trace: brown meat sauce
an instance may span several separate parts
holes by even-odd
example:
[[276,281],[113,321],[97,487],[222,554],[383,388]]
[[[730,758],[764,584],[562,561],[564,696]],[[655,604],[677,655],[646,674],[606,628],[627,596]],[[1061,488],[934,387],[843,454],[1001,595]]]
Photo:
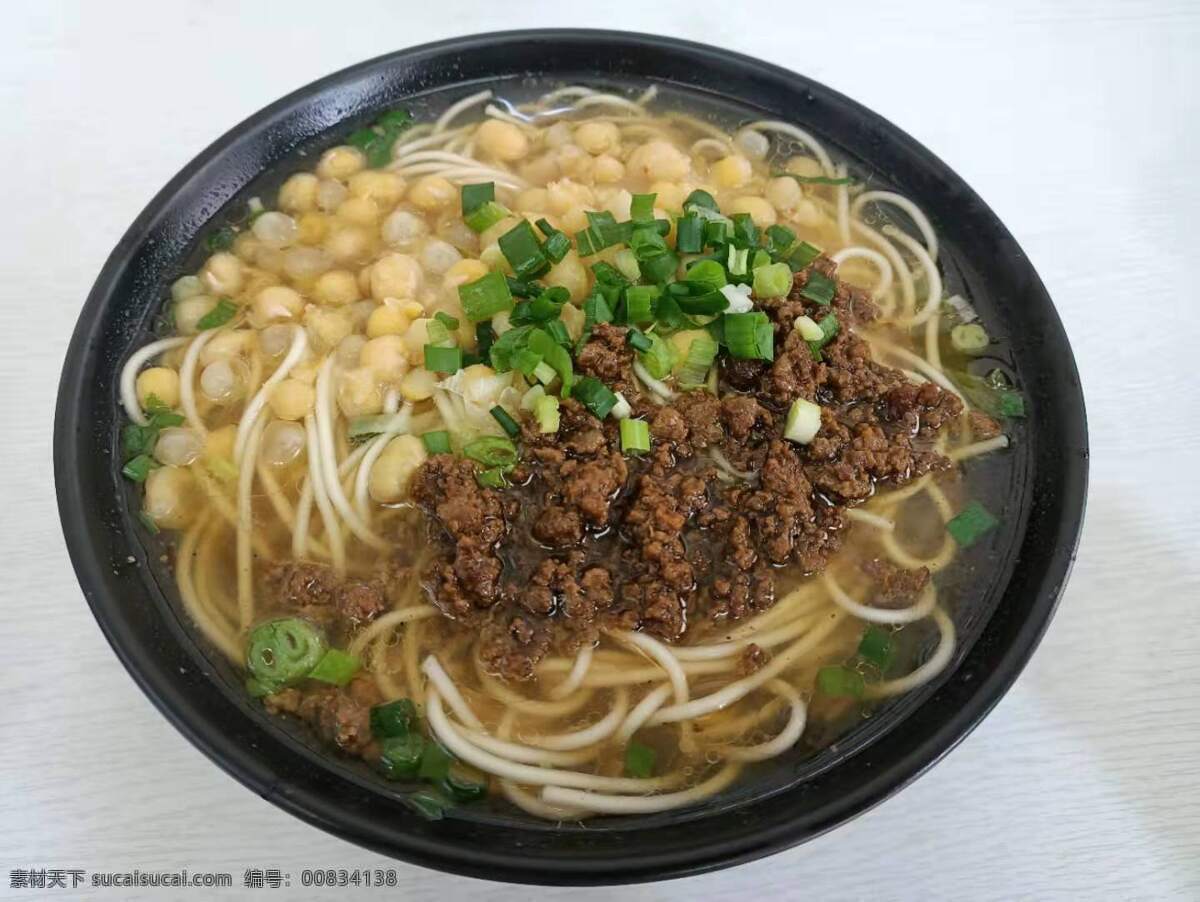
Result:
[[[626,395],[635,413],[649,421],[654,449],[644,458],[622,456],[615,420],[599,421],[573,400],[563,402],[560,432],[544,436],[530,420],[523,424],[520,462],[509,489],[480,487],[471,462],[441,454],[426,462],[414,478],[412,497],[428,516],[429,538],[438,552],[421,577],[430,600],[448,616],[479,630],[481,660],[490,672],[509,679],[529,679],[538,661],[552,650],[569,654],[606,628],[641,629],[670,642],[685,639],[690,624],[703,619],[738,619],[774,604],[774,569],[788,566],[806,574],[822,570],[841,544],[845,509],[869,498],[878,484],[898,485],[951,464],[930,447],[939,429],[962,411],[959,399],[932,384],[914,385],[901,371],[876,363],[853,327],[873,320],[877,310],[865,294],[839,281],[831,306],[822,306],[799,295],[813,270],[836,279],[836,266],[824,256],[796,275],[790,296],[760,303],[777,328],[775,361],[726,361],[721,369],[721,399],[702,391],[684,392],[665,405],[637,391],[623,327],[598,325],[578,357],[578,368]],[[823,406],[822,429],[808,446],[796,445],[781,438],[786,411],[797,397]],[[802,314],[818,320],[833,309],[842,327],[817,360],[792,324]],[[872,573],[889,601],[919,590],[920,576]],[[721,472],[710,454],[715,450],[754,478],[738,481]]]

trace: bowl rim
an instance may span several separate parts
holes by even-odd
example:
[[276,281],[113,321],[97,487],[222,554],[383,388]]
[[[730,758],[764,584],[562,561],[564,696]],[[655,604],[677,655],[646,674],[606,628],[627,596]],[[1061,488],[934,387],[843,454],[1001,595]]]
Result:
[[[54,470],[60,517],[70,556],[83,592],[107,640],[136,683],[173,725],[222,769],[263,797],[309,823],[374,850],[419,864],[464,875],[516,882],[566,884],[613,884],[685,876],[748,861],[811,839],[865,811],[917,778],[967,736],[1012,685],[1045,633],[1069,574],[1080,536],[1086,497],[1088,451],[1083,397],[1074,360],[1057,314],[1034,270],[997,217],[948,166],[896,126],[852,100],[795,72],[722,48],[656,35],[593,29],[527,29],[456,37],[384,54],[316,80],[256,112],[205,148],[156,194],[113,249],[86,301],[65,356],[55,415]],[[942,717],[889,762],[823,808],[771,823],[748,824],[738,836],[665,852],[633,850],[608,864],[494,854],[435,831],[396,830],[374,822],[370,805],[348,806],[339,794],[347,788],[318,774],[312,781],[284,778],[255,751],[232,740],[210,714],[177,684],[168,666],[147,653],[113,593],[112,562],[96,537],[98,512],[88,507],[92,490],[80,458],[91,428],[83,401],[106,319],[117,315],[113,291],[159,215],[185,186],[210,172],[238,139],[267,129],[322,93],[361,82],[389,66],[402,66],[417,58],[453,57],[486,46],[511,48],[531,41],[570,42],[632,50],[674,53],[695,61],[739,67],[748,79],[770,81],[791,92],[813,93],[884,130],[907,154],[914,154],[976,206],[996,235],[1010,241],[1028,291],[1035,299],[1049,336],[1065,352],[1057,387],[1066,464],[1057,486],[1061,493],[1044,575],[1027,617],[1016,627],[994,666],[976,680],[966,704]],[[740,100],[735,86],[726,96]],[[342,119],[358,113],[348,108]]]

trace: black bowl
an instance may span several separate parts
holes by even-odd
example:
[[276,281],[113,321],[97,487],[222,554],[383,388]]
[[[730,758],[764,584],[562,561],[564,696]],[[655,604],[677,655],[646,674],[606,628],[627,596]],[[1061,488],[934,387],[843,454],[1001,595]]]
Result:
[[[174,725],[218,764],[258,794],[313,824],[378,851],[427,866],[485,878],[536,883],[616,883],[674,877],[743,862],[810,839],[881,801],[943,756],[981,720],[1016,678],[1049,623],[1075,554],[1085,501],[1087,458],[1085,416],[1078,376],[1061,323],[1036,273],[1007,230],[962,180],[910,137],[862,106],[799,75],[725,50],[664,38],[605,31],[549,30],[482,35],[428,45],[373,60],[316,82],[256,114],[211,145],[156,196],[115,248],[87,301],[68,351],[57,405],[54,459],[60,512],[74,567],[98,622],[131,675]],[[567,82],[651,82],[676,88],[706,103],[728,104],[801,125],[836,147],[866,173],[918,201],[940,232],[946,276],[972,298],[991,327],[998,328],[1029,402],[1029,416],[1014,453],[1015,469],[1001,551],[988,561],[992,581],[966,628],[954,663],[939,680],[899,702],[816,760],[786,762],[729,795],[691,810],[560,828],[493,813],[461,813],[436,823],[420,819],[365,770],[323,754],[310,740],[269,718],[245,696],[229,668],[199,639],[181,614],[159,551],[136,525],[134,496],[119,476],[117,379],[122,360],[146,339],[171,281],[199,261],[198,235],[222,208],[269,184],[276,164],[323,148],[379,111],[433,91],[519,83],[531,77]]]

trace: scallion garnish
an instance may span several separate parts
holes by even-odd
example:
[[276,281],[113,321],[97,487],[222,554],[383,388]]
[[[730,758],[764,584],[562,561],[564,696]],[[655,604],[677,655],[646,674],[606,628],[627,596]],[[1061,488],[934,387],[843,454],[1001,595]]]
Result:
[[416,707],[410,699],[401,698],[390,702],[374,706],[370,709],[369,720],[371,731],[376,738],[383,739],[406,736],[412,733],[417,724],[417,714]]
[[147,454],[139,454],[125,464],[122,470],[123,476],[135,482],[144,482],[152,469],[158,466],[157,462]]
[[1000,521],[993,515],[978,501],[971,501],[964,509],[946,523],[946,530],[960,547],[966,548],[972,546],[984,535],[998,526]]
[[689,347],[684,363],[676,374],[676,380],[682,387],[693,387],[705,384],[709,369],[716,357],[718,350],[718,344],[712,337],[706,334],[701,334],[693,338]]
[[656,198],[656,194],[651,193],[647,194],[636,194],[632,195],[630,210],[631,210],[630,218],[634,223],[647,222],[654,220],[654,203]]
[[496,335],[495,330],[490,321],[485,320],[476,324],[476,333],[477,353],[482,360],[488,360],[490,356],[490,350],[496,339]]
[[335,648],[329,648],[317,664],[307,676],[312,679],[338,686],[345,686],[359,670],[361,665],[360,659],[355,656]]
[[862,636],[858,648],[858,653],[860,657],[885,671],[890,664],[894,654],[894,648],[890,632],[876,625],[872,625],[867,627]]
[[513,296],[505,277],[498,272],[493,271],[477,280],[458,287],[458,294],[467,318],[473,322],[489,320],[497,313],[513,310]]
[[731,244],[728,249],[728,259],[727,268],[730,274],[736,276],[747,276],[748,268],[749,248],[743,248],[740,249]]
[[497,239],[501,251],[512,267],[515,275],[520,280],[528,280],[544,274],[549,268],[550,264],[532,227],[527,220],[523,220]]
[[652,347],[652,341],[647,335],[636,328],[630,327],[626,336],[626,343],[637,351],[642,352],[649,351]]
[[239,310],[238,305],[228,298],[221,298],[216,305],[200,318],[196,324],[198,330],[203,331],[223,326],[231,320]]
[[844,666],[836,665],[819,668],[817,676],[818,689],[823,693],[833,697],[844,697],[861,698],[865,690],[865,682],[861,674]]
[[637,454],[649,452],[651,448],[649,426],[645,420],[631,418],[621,419],[619,428],[622,451],[627,454]]
[[990,341],[988,334],[982,325],[975,323],[960,323],[952,328],[950,332],[951,343],[955,350],[967,355],[976,356],[984,353],[988,348]]
[[625,750],[625,767],[626,773],[635,778],[647,779],[653,776],[656,760],[656,752],[651,748],[635,741],[630,741]]
[[515,445],[507,438],[495,436],[488,436],[475,439],[463,446],[462,452],[464,457],[481,464],[486,468],[514,466],[518,460],[518,453]]
[[358,130],[350,135],[347,142],[363,150],[369,168],[381,168],[391,162],[394,145],[399,136],[411,125],[412,117],[408,110],[399,109],[387,112],[370,128]]
[[816,324],[822,333],[821,338],[807,341],[813,360],[819,362],[823,359],[822,349],[838,334],[840,324],[835,314],[829,313]]
[[755,268],[753,278],[753,286],[754,294],[760,298],[772,298],[785,297],[789,292],[792,286],[793,276],[791,269],[786,263],[775,263]]
[[210,253],[215,253],[227,250],[231,248],[237,236],[237,234],[233,228],[228,226],[224,226],[210,233],[207,237],[205,242],[206,248]]
[[416,776],[426,743],[423,737],[414,731],[383,739],[380,746],[380,767],[386,777],[394,780],[407,779]]
[[545,218],[537,220],[536,225],[546,239],[542,245],[542,250],[546,257],[554,264],[561,262],[570,250],[570,239],[566,234],[552,226]]
[[731,240],[735,247],[742,248],[754,248],[758,246],[759,235],[758,228],[754,224],[750,215],[746,213],[732,214],[733,230]]
[[595,416],[599,419],[604,419],[617,403],[617,397],[610,389],[593,376],[583,376],[576,381],[572,390],[573,396]]
[[654,304],[661,292],[657,286],[632,285],[625,289],[624,293],[626,322],[633,324],[640,324],[654,321]]
[[701,189],[696,189],[691,192],[683,202],[683,208],[686,212],[689,207],[699,207],[713,211],[718,211],[718,206],[713,196],[708,192]]
[[446,454],[451,453],[451,447],[450,436],[448,432],[444,430],[438,430],[425,433],[421,436],[423,444],[429,454]]
[[681,253],[697,254],[702,252],[704,245],[704,221],[694,213],[688,213],[676,220],[676,250]]
[[534,416],[538,423],[540,432],[544,434],[552,434],[558,431],[560,423],[560,403],[558,398],[548,395],[544,395],[536,399],[533,410]]
[[455,347],[444,347],[426,343],[424,347],[424,364],[426,369],[433,372],[450,374],[462,369],[463,355],[461,348]]
[[491,488],[503,488],[508,485],[505,468],[497,467],[479,471],[476,475],[476,480],[481,486]]
[[675,355],[671,345],[660,336],[655,333],[651,333],[645,336],[650,340],[650,348],[640,353],[638,359],[652,378],[662,379],[669,375],[675,363]]
[[800,292],[801,296],[822,305],[827,306],[832,302],[836,289],[836,283],[819,272],[811,271],[804,286]]
[[776,258],[783,257],[791,248],[796,238],[794,231],[778,224],[769,226],[766,230],[767,241],[766,246],[769,253]]
[[[948,371],[950,376],[970,402],[992,416],[1011,418],[1025,417],[1025,404],[1023,395],[1000,380],[991,378],[985,379],[964,372]],[[1000,373],[994,369],[993,374]]]
[[464,217],[475,211],[485,204],[495,200],[495,186],[492,182],[463,185],[461,191],[461,211]]
[[443,311],[438,311],[434,318],[444,326],[449,331],[455,331],[459,328],[460,324],[459,320],[451,315]]
[[724,334],[724,342],[733,358],[743,359],[773,360],[774,330],[766,314],[758,310],[745,313],[727,313],[722,319]]
[[543,363],[553,368],[562,381],[561,393],[563,397],[569,396],[572,390],[573,382],[573,366],[570,353],[553,337],[547,331],[540,329],[533,329],[526,338],[528,348],[542,357]]
[[805,241],[800,241],[789,254],[786,261],[794,272],[800,271],[807,267],[821,255],[821,250],[813,245]]
[[490,408],[490,413],[508,435],[514,438],[520,435],[520,426],[502,406],[497,405]]

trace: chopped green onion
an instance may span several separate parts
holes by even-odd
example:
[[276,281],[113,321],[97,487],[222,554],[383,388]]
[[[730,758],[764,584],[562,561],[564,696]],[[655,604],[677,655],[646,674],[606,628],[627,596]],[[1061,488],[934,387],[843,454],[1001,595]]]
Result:
[[560,405],[558,397],[544,395],[536,399],[533,410],[534,416],[538,423],[540,432],[544,434],[552,434],[558,431],[560,424]]
[[461,212],[464,217],[477,210],[485,204],[495,200],[495,186],[493,182],[463,185],[461,191]]
[[644,779],[649,778],[653,775],[656,761],[656,753],[652,748],[632,740],[627,746],[625,752],[625,771],[631,776]]
[[625,398],[622,393],[616,391],[615,395],[617,400],[610,413],[613,418],[619,420],[624,420],[628,418],[632,415],[632,410],[631,406]]
[[545,390],[542,384],[533,384],[522,396],[519,403],[520,409],[524,411],[532,411],[538,398],[545,396]]
[[122,472],[125,477],[135,482],[144,482],[148,476],[150,471],[158,466],[157,462],[147,454],[139,454],[123,466]]
[[806,282],[799,295],[827,307],[831,302],[834,296],[837,283],[820,273],[815,271],[810,271]]
[[498,372],[507,372],[513,369],[512,359],[514,354],[521,349],[528,346],[529,336],[535,331],[535,327],[528,325],[524,325],[511,328],[498,336],[489,349],[489,355],[493,368]]
[[139,511],[137,515],[138,519],[151,535],[156,535],[160,532],[160,528],[151,516],[144,511]]
[[520,435],[520,426],[502,406],[497,405],[490,408],[490,413],[508,435],[515,438]]
[[561,394],[565,397],[570,395],[573,383],[573,366],[570,353],[546,331],[539,329],[534,329],[528,334],[527,341],[529,349],[540,355],[544,363],[554,369],[562,381]]
[[329,648],[309,674],[309,678],[339,686],[345,686],[353,678],[360,668],[361,664],[360,659],[336,648]]
[[627,287],[624,294],[626,309],[626,321],[632,324],[648,323],[654,321],[654,303],[662,291],[656,286],[635,285]]
[[726,313],[722,319],[724,331],[724,342],[733,358],[744,359],[773,360],[774,331],[770,321],[765,313],[758,311],[743,313]]
[[778,225],[771,225],[766,229],[767,243],[766,247],[769,253],[777,258],[785,256],[795,242],[796,236],[794,231],[784,226]]
[[972,501],[960,512],[946,523],[946,530],[960,547],[966,548],[972,546],[984,535],[998,526],[1000,521],[993,515],[978,501]]
[[956,325],[951,329],[950,336],[951,343],[955,350],[968,355],[976,356],[985,352],[990,342],[988,334],[982,325],[974,323]]
[[740,276],[746,275],[748,270],[748,260],[749,250],[745,248],[739,249],[731,244],[728,251],[728,270],[731,275]]
[[875,625],[870,625],[863,633],[858,648],[858,653],[860,657],[884,670],[889,666],[894,655],[894,649],[890,631]]
[[402,801],[422,817],[431,821],[441,820],[445,815],[446,808],[450,807],[450,802],[439,793],[431,790],[420,790],[405,797]]
[[707,291],[715,291],[726,285],[728,281],[724,267],[714,260],[706,259],[695,262],[687,268],[683,280],[691,285],[701,287]]
[[516,277],[521,280],[526,280],[539,277],[549,269],[550,263],[543,252],[541,244],[528,221],[523,219],[515,226],[499,237],[498,242],[501,251],[512,267]]
[[542,324],[542,330],[546,332],[556,343],[564,347],[570,347],[572,343],[570,335],[564,322],[560,319],[552,319]]
[[676,250],[681,253],[697,254],[702,252],[704,245],[704,237],[705,223],[697,214],[689,213],[679,218],[676,222]]
[[772,261],[769,254],[764,249],[755,249],[751,258],[750,267],[752,273],[763,267],[770,265]]
[[460,325],[460,320],[443,311],[438,311],[434,318],[444,326],[448,331],[454,331],[458,329]]
[[708,192],[701,189],[695,189],[685,199],[683,203],[684,210],[687,211],[689,207],[699,207],[713,211],[718,211],[718,206],[713,196]]
[[704,224],[704,241],[705,245],[717,247],[728,242],[730,235],[730,230],[731,224],[726,220],[722,219],[714,221],[706,221]]
[[617,397],[610,389],[593,376],[583,376],[576,381],[572,391],[574,397],[594,415],[599,419],[603,420],[617,403]]
[[543,218],[536,221],[537,227],[545,237],[542,247],[542,251],[551,262],[555,264],[561,262],[570,249],[570,239],[566,234],[552,226],[547,219]]
[[650,435],[648,422],[641,419],[626,418],[621,420],[619,425],[621,446],[622,451],[627,454],[635,454],[650,452]]
[[224,226],[210,233],[205,242],[207,250],[211,253],[215,253],[227,250],[232,247],[237,235],[233,228],[228,226]]
[[424,433],[421,437],[422,441],[426,449],[429,454],[448,454],[452,451],[449,432],[442,430],[437,430]]
[[508,210],[497,202],[491,201],[484,204],[471,213],[464,216],[464,221],[475,233],[481,233],[495,225],[510,215]]
[[1004,385],[993,379],[984,379],[967,373],[950,371],[950,376],[970,402],[992,416],[1015,418],[1025,417],[1025,402],[1021,393]]
[[455,762],[450,765],[445,777],[441,780],[441,785],[454,800],[460,802],[467,802],[476,801],[485,797],[487,793],[488,779],[486,774],[475,768],[460,762]]
[[424,347],[424,364],[426,369],[432,372],[452,374],[459,371],[463,365],[463,353],[460,347],[441,347],[426,343]]
[[158,429],[152,425],[141,426],[131,423],[122,428],[122,449],[126,458],[132,458],[144,454],[148,454],[152,452],[158,433]]
[[531,376],[538,365],[542,363],[541,355],[537,354],[527,347],[519,349],[513,353],[511,362],[512,368],[520,372],[527,377]]
[[821,338],[807,341],[813,360],[820,362],[823,358],[822,349],[838,334],[840,325],[835,313],[829,313],[816,324],[821,331]]
[[525,281],[506,276],[506,284],[508,285],[510,292],[514,297],[529,298],[535,297],[544,290],[543,286],[538,281]]
[[651,193],[647,194],[633,194],[630,208],[631,212],[630,217],[635,222],[646,222],[654,220],[654,203],[656,199],[656,193]]
[[675,355],[671,345],[656,333],[652,333],[647,336],[652,346],[637,357],[650,376],[656,379],[662,379],[669,375],[675,363]]
[[776,263],[768,265],[764,265],[754,270],[753,283],[754,294],[760,298],[772,298],[785,297],[789,292],[792,286],[792,271],[786,263]]
[[787,261],[794,273],[806,268],[821,255],[821,250],[813,245],[805,241],[801,241],[791,252],[788,256]]
[[[729,300],[721,290],[709,291],[696,295],[682,293],[674,295],[674,300],[682,312],[694,315],[710,315],[722,312],[729,307]],[[690,283],[675,283],[682,286]]]
[[238,311],[238,305],[226,297],[218,301],[216,305],[200,318],[196,324],[198,330],[203,331],[223,326],[231,320]]
[[505,488],[508,484],[506,476],[509,468],[499,467],[495,467],[479,471],[476,475],[476,480],[481,486],[489,488]]
[[821,341],[825,336],[824,330],[816,322],[806,315],[801,315],[796,318],[794,322],[794,327],[806,341]]
[[534,369],[532,375],[543,385],[550,385],[558,375],[554,368],[541,360]]
[[487,436],[472,440],[465,445],[462,450],[464,457],[477,462],[488,468],[497,467],[510,467],[516,464],[519,458],[516,447],[509,439],[496,436]]
[[709,369],[716,357],[718,350],[718,344],[712,337],[706,334],[694,337],[689,347],[684,363],[676,374],[676,380],[682,387],[691,387],[705,385]]
[[754,224],[750,215],[746,213],[737,213],[730,217],[733,223],[733,232],[731,240],[734,245],[740,249],[745,249],[757,247],[759,238],[758,229]]
[[488,360],[490,356],[490,350],[496,339],[496,333],[491,321],[486,320],[477,323],[475,332],[476,336],[477,352],[481,359]]
[[433,345],[437,347],[449,347],[454,343],[446,324],[442,319],[436,317],[427,323],[427,344]]
[[656,284],[663,284],[669,281],[674,275],[678,267],[678,258],[674,252],[669,252],[639,261],[639,265],[644,279]]
[[409,732],[405,734],[385,737],[381,743],[380,766],[385,776],[391,779],[411,778],[417,775],[426,745],[424,738],[418,732]]
[[498,313],[512,310],[514,305],[513,296],[505,277],[501,273],[493,271],[477,280],[458,287],[458,294],[467,318],[473,322],[489,320]]
[[651,350],[652,346],[652,341],[647,335],[636,328],[631,327],[627,332],[626,337],[626,343],[639,352],[645,352]]
[[409,698],[402,698],[374,706],[370,710],[369,719],[372,734],[377,738],[383,739],[408,735],[417,724],[417,712],[414,704]]
[[834,697],[844,697],[861,698],[865,690],[865,682],[861,674],[840,665],[821,667],[817,675],[818,688],[822,693]]
[[801,444],[808,444],[817,434],[821,425],[821,408],[816,404],[805,399],[796,399],[791,405],[785,422],[784,437],[789,440]]
[[320,633],[307,621],[297,618],[279,618],[259,624],[250,632],[247,643],[246,666],[252,678],[269,694],[305,678],[322,659],[328,647]]
[[401,134],[411,125],[412,115],[406,110],[398,109],[384,114],[371,128],[361,129],[348,136],[347,142],[363,151],[369,168],[380,168],[391,162],[395,143]]
[[433,781],[438,781],[444,779],[455,759],[451,753],[434,740],[427,743],[421,758],[418,773],[421,778]]
[[637,281],[641,276],[641,271],[636,256],[633,251],[628,248],[621,248],[614,256],[614,264],[624,278],[631,282]]

